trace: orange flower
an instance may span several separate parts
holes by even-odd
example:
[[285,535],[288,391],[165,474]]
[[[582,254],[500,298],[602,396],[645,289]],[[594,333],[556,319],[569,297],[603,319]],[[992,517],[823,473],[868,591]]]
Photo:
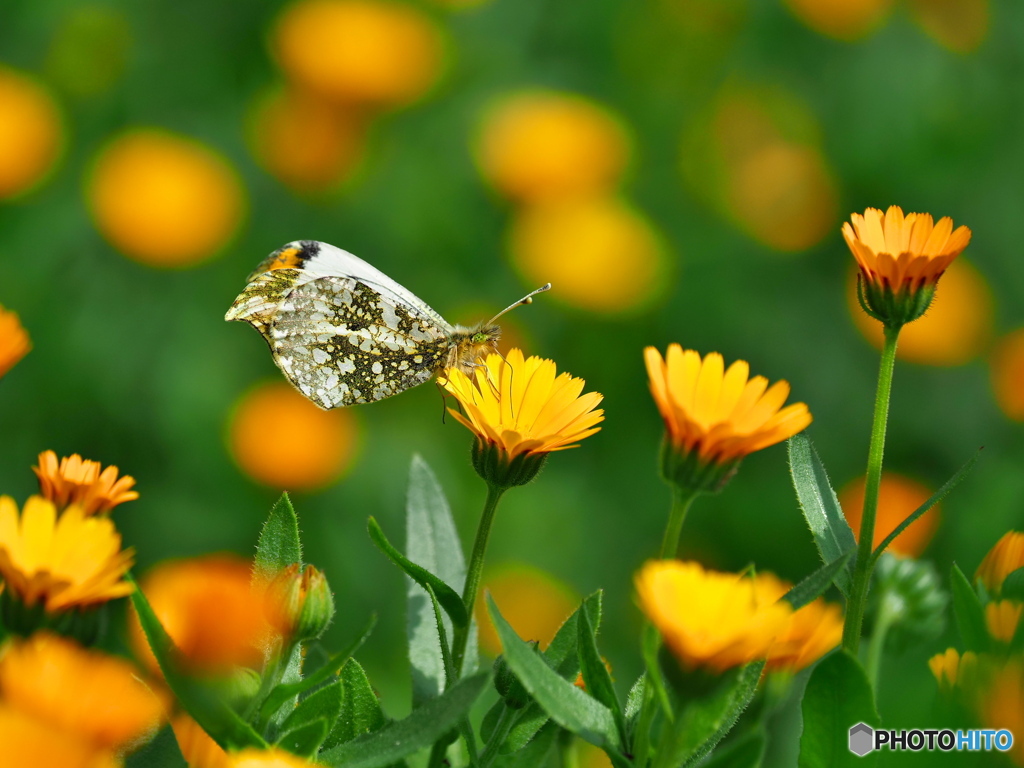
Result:
[[887,212],[868,207],[863,215],[854,213],[842,229],[843,235],[859,266],[864,279],[879,286],[886,285],[895,290],[908,286],[915,288],[936,283],[945,270],[970,242],[971,230],[965,226],[959,226],[954,232],[952,218],[944,217],[935,225],[931,214],[912,213],[905,216],[899,206],[890,206]]
[[226,768],[316,768],[316,765],[286,751],[276,748],[271,748],[267,750],[259,750],[250,748],[230,756],[226,763]]
[[1018,422],[1024,422],[1024,328],[1018,328],[1005,336],[998,343],[991,360],[991,381],[997,403],[1007,417]]
[[[873,548],[878,546],[891,532],[932,495],[931,491],[920,483],[892,472],[884,472],[881,479],[874,535]],[[894,540],[887,551],[900,556],[915,558],[920,556],[931,540],[938,526],[940,518],[939,505],[935,505]],[[839,494],[840,503],[844,514],[857,539],[859,537],[865,490],[865,479],[860,478],[845,486]]]
[[[140,585],[161,623],[181,653],[183,663],[198,674],[224,674],[236,666],[261,667],[270,628],[267,617],[270,612],[264,591],[253,589],[251,583],[252,563],[241,558],[224,554],[162,563],[151,570]],[[157,674],[159,668],[133,612],[132,644],[137,656]]]
[[171,725],[180,750],[189,768],[227,768],[230,757],[188,714],[180,714],[171,719]]
[[99,603],[131,594],[134,587],[121,579],[132,564],[133,550],[121,550],[121,538],[110,519],[86,515],[79,506],[68,507],[59,517],[52,501],[34,495],[27,501],[19,517],[17,506],[10,497],[0,495],[0,571],[8,588],[29,608],[41,600],[49,613]]
[[[766,670],[772,671],[785,671],[797,672],[808,667],[841,643],[843,628],[843,611],[839,605],[827,602],[824,598],[819,598],[792,613],[787,624],[768,651]],[[765,600],[779,601],[793,586],[768,572],[759,572],[755,578],[756,586],[761,590]]]
[[5,310],[0,304],[0,378],[6,373],[23,357],[31,350],[31,343],[27,333],[21,325],[17,313]]
[[1014,571],[1024,566],[1024,532],[1010,531],[1005,534],[987,554],[977,569],[975,576],[975,580],[981,580],[990,593],[998,595],[1007,576]]
[[86,739],[98,749],[120,750],[154,729],[161,719],[164,703],[138,679],[134,667],[125,660],[92,650],[87,650],[67,639],[42,631],[25,641],[14,642],[6,648],[0,660],[0,695],[5,703],[63,731]]
[[[704,469],[711,464],[729,468],[748,454],[789,438],[810,424],[812,417],[804,402],[782,407],[790,392],[787,381],[778,381],[768,389],[768,380],[761,376],[749,378],[749,365],[744,361],[736,361],[726,371],[721,354],[711,352],[702,360],[698,352],[684,349],[678,344],[670,344],[665,360],[654,346],[645,348],[645,359],[652,395],[666,425],[666,445],[663,454],[663,471],[666,478],[683,485],[703,488],[706,479]],[[717,476],[708,481],[713,486],[722,480]]]
[[986,728],[1008,729],[1013,735],[1013,748],[1009,755],[1017,766],[1024,765],[1024,738],[1019,738],[1024,732],[1024,665],[1018,657],[990,676],[990,682],[981,698],[982,721]]
[[1021,616],[1024,611],[1024,604],[1010,600],[1002,600],[988,603],[985,607],[986,624],[990,635],[999,642],[1008,643],[1013,639],[1020,622]]
[[30,190],[45,179],[56,163],[64,143],[62,120],[57,105],[49,92],[34,79],[22,72],[0,65],[0,200],[14,198]]
[[64,507],[71,504],[81,507],[86,514],[103,513],[122,503],[137,499],[140,494],[131,489],[135,482],[134,478],[128,475],[118,478],[118,467],[110,466],[102,470],[99,462],[84,460],[77,454],[62,458],[58,464],[57,457],[54,451],[45,451],[39,455],[39,466],[32,468],[39,480],[41,494],[59,507]]
[[706,667],[718,672],[767,657],[776,640],[785,633],[794,612],[787,603],[778,601],[753,579],[737,574],[706,571],[699,563],[670,560],[648,561],[637,576],[636,585],[642,610],[661,633],[667,644],[685,668]]
[[41,721],[0,701],[0,741],[3,764],[9,766],[31,766],[42,768],[119,768],[123,764],[112,751],[99,749],[87,740],[47,723]]
[[978,665],[978,659],[975,653],[968,651],[961,656],[955,648],[948,648],[945,652],[936,655],[929,659],[928,664],[940,687],[947,691],[958,685],[961,687],[972,682],[977,671]]

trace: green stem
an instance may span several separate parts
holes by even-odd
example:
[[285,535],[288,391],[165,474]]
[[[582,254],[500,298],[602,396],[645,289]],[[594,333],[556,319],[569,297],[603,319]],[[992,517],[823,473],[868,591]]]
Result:
[[677,554],[682,528],[689,509],[699,492],[691,490],[684,490],[677,486],[673,485],[673,501],[667,525],[665,530],[659,555],[659,559],[668,559],[675,558]]
[[888,593],[883,593],[868,649],[866,664],[866,673],[873,690],[877,689],[877,684],[880,668],[881,659],[887,635],[897,615],[894,610]]
[[861,636],[863,618],[873,563],[871,558],[882,469],[886,430],[899,327],[892,328],[886,327],[878,380],[868,460],[864,503],[853,582],[844,625],[843,647],[856,656]]

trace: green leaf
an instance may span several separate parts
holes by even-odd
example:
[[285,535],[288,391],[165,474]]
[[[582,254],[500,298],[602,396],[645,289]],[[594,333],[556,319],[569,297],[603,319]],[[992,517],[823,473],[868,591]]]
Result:
[[627,700],[624,714],[630,728],[632,728],[636,717],[638,716],[643,702],[646,676],[642,674],[636,681],[631,688],[627,696]]
[[341,680],[335,680],[312,693],[300,701],[283,722],[281,728],[282,732],[286,733],[311,722],[322,720],[328,724],[328,732],[338,718],[341,712],[344,693]]
[[[804,515],[822,559],[826,563],[833,562],[855,548],[856,542],[852,531],[847,523],[826,472],[809,438],[803,434],[798,434],[788,440],[790,470],[794,487]],[[848,596],[852,580],[852,564],[849,560],[847,567],[836,575],[835,581],[844,596]]]
[[812,602],[825,592],[835,579],[836,575],[843,570],[847,562],[853,554],[851,550],[836,560],[822,566],[798,583],[782,598],[791,604],[794,609],[798,609]]
[[765,733],[759,729],[755,729],[715,750],[707,762],[703,764],[702,768],[759,768],[763,760],[766,744]]
[[[406,512],[406,557],[460,592],[464,586],[466,569],[462,548],[450,509],[439,483],[425,461],[417,455],[411,461]],[[441,694],[446,682],[438,633],[430,600],[425,590],[413,578],[407,578],[407,627],[408,649],[412,670],[413,706]],[[463,674],[471,672],[476,667],[476,628],[472,626],[463,667]],[[452,627],[446,626],[450,636]]]
[[940,488],[920,506],[898,525],[875,549],[872,553],[872,562],[874,562],[899,535],[914,522],[940,501],[957,485],[963,480],[980,457],[982,448],[967,462]]
[[[433,609],[441,646],[443,666],[447,680],[454,680],[456,676],[449,643],[440,605],[432,588],[428,583],[425,587],[431,599]],[[474,733],[467,718],[463,718],[459,723],[458,729],[464,740],[470,756],[471,765],[475,765],[477,761],[477,751]]]
[[368,528],[371,539],[384,554],[418,584],[425,589],[430,586],[440,604],[457,627],[465,626],[468,620],[467,612],[460,596],[456,591],[437,576],[406,558],[388,541],[382,530],[373,517],[368,519]]
[[302,553],[297,516],[291,503],[288,493],[284,492],[272,509],[261,531],[257,546],[254,567],[254,579],[272,579],[277,572],[293,564],[301,564]]
[[693,766],[702,762],[729,732],[755,695],[764,665],[764,661],[751,663],[726,675],[721,683],[710,697],[690,703],[675,723],[665,726],[675,729],[675,765]]
[[1013,570],[1007,575],[1002,584],[1000,590],[1000,597],[1003,599],[1010,599],[1018,601],[1024,601],[1024,567]]
[[662,644],[662,639],[654,625],[647,623],[643,630],[641,651],[647,674],[647,683],[651,684],[654,693],[664,714],[671,720],[673,716],[673,712],[664,675],[660,664],[659,657]]
[[953,603],[953,609],[957,625],[966,650],[977,652],[983,652],[988,650],[990,643],[983,607],[976,593],[959,567],[954,563],[951,570],[950,581]]
[[861,758],[849,750],[849,729],[861,722],[873,727],[880,725],[870,684],[858,660],[842,649],[828,656],[817,664],[808,681],[802,701],[803,731],[800,741],[799,768],[842,768],[846,766],[861,768],[876,763],[878,752],[872,752]]
[[326,719],[318,719],[303,724],[286,732],[278,739],[276,746],[298,756],[308,759],[313,758],[324,741],[330,729],[330,725]]
[[165,726],[148,742],[140,748],[129,754],[124,763],[124,768],[187,768],[186,762],[180,751],[176,738],[170,726]]
[[535,768],[546,765],[551,756],[556,752],[559,734],[561,730],[555,723],[549,722],[531,741],[520,750],[499,756],[492,765],[496,768]]
[[527,690],[552,719],[567,729],[599,747],[621,753],[621,743],[613,714],[608,708],[563,678],[546,663],[525,641],[521,640],[501,615],[492,598],[488,595],[488,605],[491,617],[502,643],[504,655],[509,667]]
[[164,629],[145,596],[129,573],[126,577],[136,588],[130,597],[144,633],[168,685],[180,704],[219,745],[226,749],[241,749],[248,747],[266,748],[267,744],[261,736],[254,730],[212,690],[180,672],[173,658],[179,653]]
[[354,654],[363,644],[372,632],[377,620],[376,615],[372,615],[363,632],[344,649],[330,659],[328,663],[299,681],[280,684],[273,689],[260,707],[260,722],[265,722],[290,700],[304,692],[321,685],[326,682],[343,668]]
[[578,614],[578,649],[583,677],[587,692],[610,710],[614,718],[622,745],[628,742],[626,724],[621,705],[618,700],[610,674],[598,650],[595,630],[592,628],[586,610],[581,610]]
[[428,701],[411,713],[406,719],[388,724],[375,732],[321,752],[317,759],[322,764],[347,768],[384,768],[409,755],[432,744],[455,727],[489,683],[489,673],[481,672],[458,681],[440,696]]
[[376,731],[383,727],[388,721],[362,667],[355,659],[351,659],[341,671],[340,679],[343,689],[342,708],[333,728],[323,745],[325,749],[351,741],[356,738]]

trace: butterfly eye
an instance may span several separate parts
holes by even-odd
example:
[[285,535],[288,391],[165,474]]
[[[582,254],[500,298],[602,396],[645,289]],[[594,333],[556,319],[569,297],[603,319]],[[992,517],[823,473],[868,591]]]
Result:
[[471,341],[478,344],[486,342],[489,338],[488,334],[481,332],[477,332],[472,336]]

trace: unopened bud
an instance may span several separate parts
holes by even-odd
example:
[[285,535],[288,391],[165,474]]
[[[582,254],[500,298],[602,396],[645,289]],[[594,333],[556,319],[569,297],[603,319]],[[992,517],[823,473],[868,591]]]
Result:
[[334,612],[334,600],[324,574],[309,564],[300,572],[298,564],[292,564],[278,573],[268,587],[268,599],[271,613],[270,620],[282,635],[298,642],[316,639],[324,632],[332,620]]

